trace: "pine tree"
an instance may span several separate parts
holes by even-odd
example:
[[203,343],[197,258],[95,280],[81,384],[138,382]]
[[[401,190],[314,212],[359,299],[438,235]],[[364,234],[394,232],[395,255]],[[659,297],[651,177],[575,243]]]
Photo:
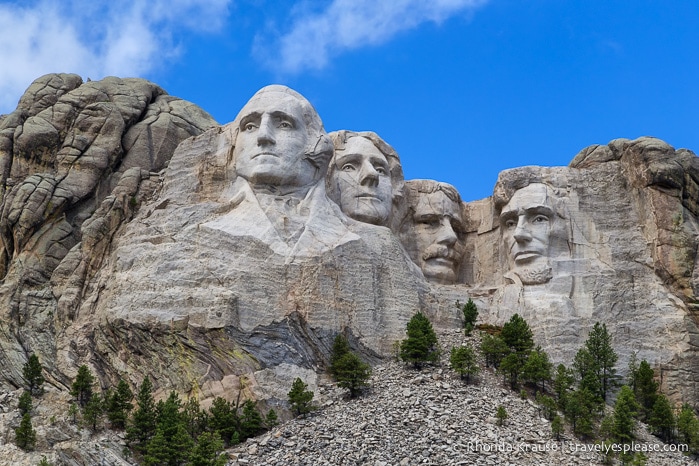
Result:
[[669,443],[674,440],[674,431],[676,423],[672,407],[667,397],[663,394],[656,395],[656,400],[649,418],[648,423],[651,428],[652,432],[666,442]]
[[503,426],[506,419],[507,419],[508,415],[506,410],[503,405],[499,405],[496,412],[496,418],[499,426]]
[[112,428],[117,429],[125,429],[129,414],[133,408],[131,401],[133,398],[133,393],[127,383],[122,379],[120,379],[114,391],[108,390],[105,396],[105,411]]
[[530,353],[522,369],[524,379],[534,385],[539,390],[544,391],[544,384],[552,379],[552,364],[549,359],[548,354],[539,347]]
[[574,358],[573,367],[575,373],[577,377],[579,389],[586,389],[591,395],[596,405],[597,409],[601,409],[604,403],[601,396],[602,390],[602,385],[599,378],[595,360],[586,347],[582,347],[576,354]]
[[338,334],[334,340],[330,360],[330,373],[334,378],[336,374],[335,372],[337,363],[342,357],[351,352],[351,350],[348,341],[342,334]]
[[561,434],[564,432],[564,428],[562,420],[560,416],[556,415],[553,419],[551,423],[552,436],[559,442],[561,438]]
[[241,421],[241,441],[248,438],[256,436],[265,431],[263,419],[254,402],[248,399],[243,403]]
[[505,382],[509,381],[511,390],[516,390],[518,386],[520,376],[523,370],[524,364],[520,356],[513,352],[504,357],[499,365],[498,370],[503,374]]
[[209,420],[207,412],[201,409],[200,405],[197,399],[191,396],[184,405],[182,414],[186,428],[190,436],[195,439],[203,432],[207,429]]
[[613,432],[614,438],[618,443],[629,444],[634,439],[635,423],[634,417],[637,415],[639,407],[631,390],[627,385],[622,386],[615,403],[613,417]]
[[70,395],[74,397],[82,409],[86,406],[93,394],[93,386],[95,382],[94,376],[90,370],[86,365],[81,365],[79,369],[70,391]]
[[40,394],[43,389],[42,387],[45,380],[42,373],[43,372],[43,368],[36,354],[32,354],[23,367],[23,376],[27,384],[28,391],[32,394]]
[[127,428],[127,440],[134,444],[134,448],[140,451],[144,450],[148,441],[156,434],[156,407],[152,392],[153,387],[149,377],[146,376],[140,388],[137,398],[137,407],[133,414],[131,422]]
[[104,404],[101,395],[96,393],[93,393],[88,402],[83,409],[83,420],[89,425],[93,431],[96,431],[98,425],[104,414]]
[[598,407],[598,403],[596,397],[591,393],[589,389],[582,387],[568,394],[564,408],[565,417],[572,427],[575,434],[583,438],[591,438],[594,433],[594,420]]
[[[237,414],[237,410],[232,407],[231,403],[221,397],[216,397],[209,409],[209,426],[214,432],[218,432],[220,436],[226,445],[232,445],[240,442],[240,420]],[[236,435],[238,436],[236,441],[233,440]]]
[[604,402],[609,391],[616,386],[617,379],[615,365],[618,358],[611,344],[611,337],[608,332],[605,324],[601,324],[596,322],[585,343],[585,346],[591,356],[593,363],[592,368],[600,385],[599,391],[599,395]]
[[157,428],[155,433],[152,437],[146,444],[144,448],[145,455],[143,461],[146,466],[155,466],[168,465],[170,455],[168,443],[162,430]]
[[450,365],[451,369],[458,373],[461,379],[465,379],[469,384],[471,375],[474,375],[478,373],[480,369],[477,363],[476,354],[470,346],[460,346],[459,348],[453,347],[451,348],[450,359]]
[[306,390],[308,385],[299,378],[296,378],[292,385],[291,389],[288,393],[288,398],[292,408],[299,415],[306,414],[312,410],[311,404],[310,404],[314,396],[314,392]]
[[483,334],[480,347],[486,361],[486,367],[491,367],[498,368],[502,360],[508,353],[509,349],[503,340],[499,336],[495,336],[485,333],[487,334]]
[[264,423],[267,428],[267,429],[271,429],[275,427],[279,424],[278,416],[275,410],[274,409],[270,409],[266,415]]
[[405,362],[413,364],[414,368],[419,369],[425,363],[433,363],[437,361],[439,356],[439,351],[437,345],[437,337],[429,320],[424,314],[417,312],[407,324],[407,338],[401,342],[400,349],[400,358]]
[[688,445],[690,451],[695,454],[699,454],[699,420],[691,406],[685,403],[681,408],[677,416],[677,433],[680,442]]
[[551,396],[545,395],[541,392],[536,394],[536,401],[540,406],[542,411],[545,418],[551,421],[556,417],[557,413],[557,407],[556,402]]
[[461,309],[463,315],[465,332],[467,336],[471,334],[478,316],[478,309],[470,297],[465,305],[461,306],[458,300],[456,303],[457,308]]
[[30,391],[24,391],[20,397],[18,403],[18,408],[21,415],[25,414],[30,413],[33,407],[33,402],[32,397]]
[[553,388],[557,404],[559,409],[563,410],[566,402],[567,396],[572,387],[574,380],[570,370],[566,368],[563,364],[559,364],[557,367],[553,382]]
[[368,381],[372,372],[370,366],[362,361],[356,354],[350,352],[345,354],[335,362],[334,371],[334,376],[338,386],[345,389],[349,390],[350,398],[355,398],[360,394],[362,389],[368,385]]
[[644,358],[639,365],[634,376],[634,380],[636,384],[636,388],[634,392],[636,399],[640,406],[641,416],[642,420],[647,421],[651,415],[658,396],[658,384],[654,378],[654,371]]
[[534,346],[533,335],[528,323],[520,316],[518,314],[514,314],[507,323],[504,324],[500,336],[507,346],[510,348],[511,352],[517,353],[518,355],[525,356],[531,351]]
[[26,451],[30,451],[33,450],[36,442],[36,434],[32,426],[30,413],[25,413],[22,417],[20,424],[15,430],[15,444],[20,448]]
[[191,453],[187,466],[225,466],[227,463],[226,455],[222,453],[224,444],[219,435],[215,432],[203,432],[197,439],[196,443]]

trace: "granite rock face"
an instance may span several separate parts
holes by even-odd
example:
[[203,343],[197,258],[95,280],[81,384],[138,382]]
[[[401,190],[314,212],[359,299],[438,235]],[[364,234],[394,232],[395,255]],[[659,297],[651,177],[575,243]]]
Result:
[[385,359],[404,335],[406,322],[420,309],[441,329],[459,328],[460,316],[453,303],[471,298],[478,304],[481,321],[501,325],[517,312],[529,322],[537,340],[556,362],[569,363],[596,321],[606,323],[620,358],[617,366],[623,375],[632,353],[651,362],[664,389],[675,401],[697,402],[699,375],[698,332],[699,162],[695,154],[652,138],[616,141],[583,149],[567,167],[521,167],[501,173],[491,198],[465,203],[452,186],[430,180],[403,180],[398,154],[374,133],[335,132],[335,144],[344,137],[338,153],[311,104],[292,89],[271,85],[256,93],[233,122],[220,127],[203,111],[144,80],[110,78],[90,83],[68,74],[41,77],[27,90],[15,112],[0,118],[0,313],[0,388],[15,389],[22,384],[21,369],[31,352],[39,355],[49,381],[59,392],[66,389],[82,363],[90,366],[104,388],[123,378],[136,387],[148,374],[161,395],[172,389],[207,402],[217,396],[251,398],[282,409],[292,380],[300,376],[313,388],[320,385],[334,337],[341,332],[370,363]]

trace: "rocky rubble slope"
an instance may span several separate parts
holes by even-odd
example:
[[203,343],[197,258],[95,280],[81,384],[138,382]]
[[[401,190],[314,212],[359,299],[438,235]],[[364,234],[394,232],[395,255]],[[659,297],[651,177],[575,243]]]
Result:
[[[406,368],[401,362],[391,361],[375,368],[369,392],[359,399],[344,400],[344,392],[330,384],[321,385],[316,394],[322,407],[307,418],[298,418],[286,423],[268,434],[249,440],[231,451],[232,464],[261,465],[370,465],[375,466],[402,465],[595,465],[604,463],[603,455],[583,450],[583,443],[567,432],[559,443],[552,439],[550,422],[542,417],[536,404],[503,387],[501,377],[489,370],[483,370],[475,384],[466,385],[448,367],[448,352],[451,346],[460,345],[464,339],[460,330],[451,330],[438,335],[444,351],[440,366],[416,371]],[[648,466],[697,465],[695,461],[677,452],[648,453]],[[664,445],[641,425],[638,430],[639,443]],[[498,405],[506,407],[508,418],[503,426],[498,426],[495,416]],[[475,345],[477,337],[470,337],[470,343]]]

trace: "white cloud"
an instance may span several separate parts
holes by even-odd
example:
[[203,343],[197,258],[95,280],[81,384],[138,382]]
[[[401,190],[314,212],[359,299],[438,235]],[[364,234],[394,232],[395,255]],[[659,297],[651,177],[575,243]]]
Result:
[[304,69],[319,69],[325,66],[331,57],[347,50],[369,45],[378,45],[386,42],[398,33],[414,28],[425,22],[439,23],[454,15],[469,13],[489,0],[335,0],[322,12],[318,14],[302,14],[295,18],[289,31],[271,44],[260,35],[257,39],[255,51],[271,66],[282,71],[298,72]]
[[33,80],[44,74],[52,72],[69,72],[96,79],[109,75],[125,76],[141,76],[162,65],[163,60],[177,54],[178,50],[171,37],[178,30],[209,32],[220,30],[227,18],[230,0],[139,0],[132,2],[101,0],[40,0],[32,2],[24,2],[22,7],[16,4],[0,4],[0,113],[8,113],[14,109],[20,96]]

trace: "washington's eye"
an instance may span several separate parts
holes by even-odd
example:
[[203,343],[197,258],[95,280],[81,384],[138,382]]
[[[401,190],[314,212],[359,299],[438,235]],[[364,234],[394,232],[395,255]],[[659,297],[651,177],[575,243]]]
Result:
[[290,122],[286,120],[281,120],[279,124],[279,128],[288,129],[289,129],[293,128],[293,124]]
[[255,124],[250,122],[251,123],[246,123],[244,126],[244,130],[249,132],[250,131],[254,131],[257,127]]
[[517,223],[515,220],[510,219],[505,222],[505,226],[508,228],[512,228],[516,227]]
[[538,215],[533,219],[532,223],[544,223],[549,221],[549,218],[544,215]]
[[355,166],[354,165],[350,163],[345,163],[341,168],[341,170],[346,172],[355,170]]

